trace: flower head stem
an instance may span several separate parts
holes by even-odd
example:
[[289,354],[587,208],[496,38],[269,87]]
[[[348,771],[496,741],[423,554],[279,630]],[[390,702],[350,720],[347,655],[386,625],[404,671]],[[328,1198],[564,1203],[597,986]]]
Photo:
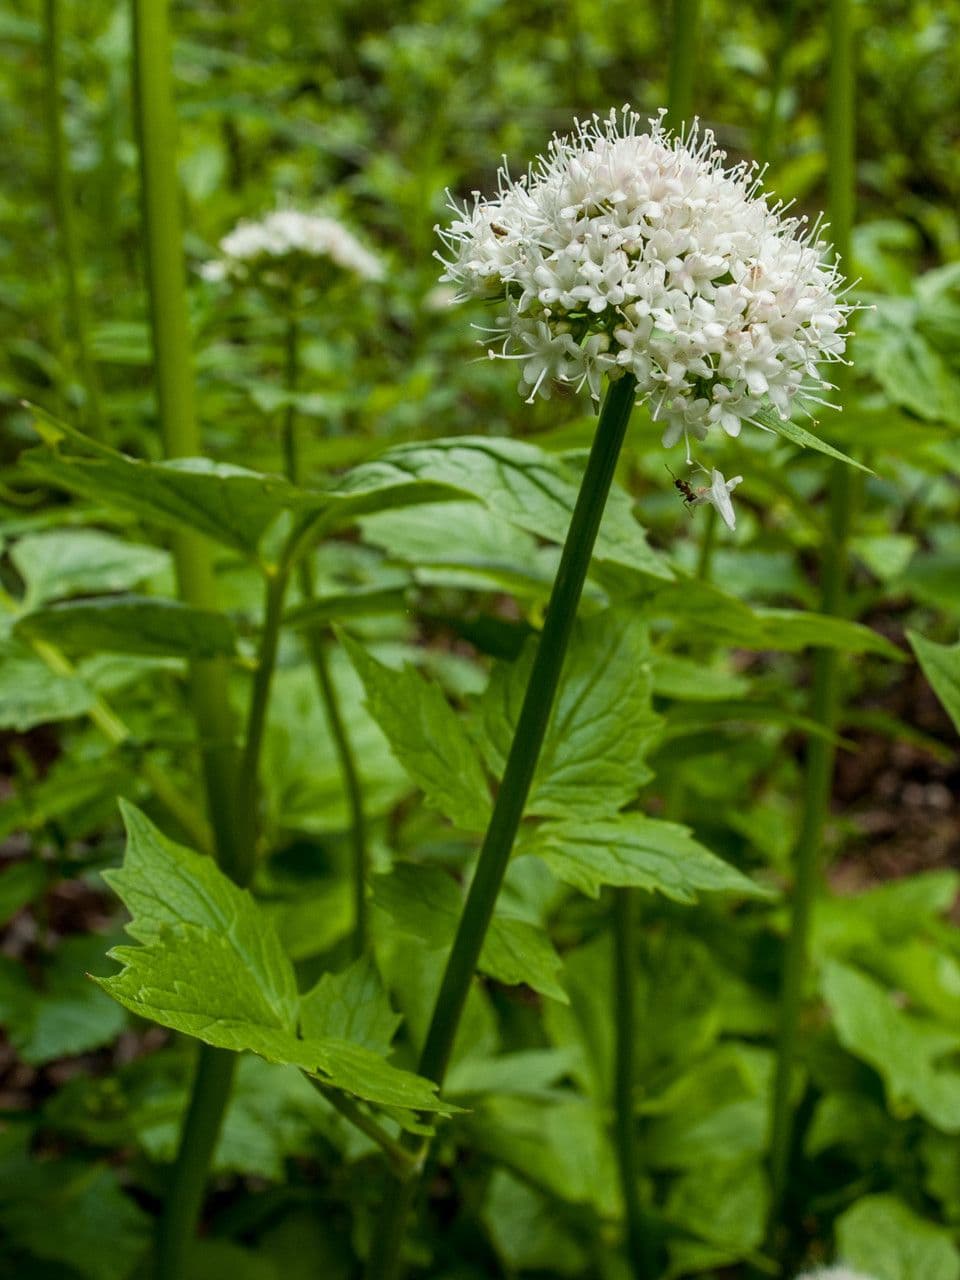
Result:
[[54,208],[59,237],[68,315],[84,390],[86,419],[94,434],[102,437],[104,421],[97,371],[90,352],[88,318],[78,272],[78,238],[74,215],[74,194],[64,135],[62,112],[62,68],[61,11],[59,0],[44,0],[45,65],[46,72],[45,93]]
[[690,124],[693,116],[695,58],[701,0],[674,0],[672,11],[672,26],[668,78],[668,122],[671,128],[678,130]]
[[[366,945],[367,923],[366,892],[367,849],[366,824],[360,775],[328,662],[323,634],[314,628],[306,634],[306,645],[337,756],[350,816],[350,833],[354,911],[352,950],[355,957],[363,954]],[[282,440],[285,471],[290,480],[297,483],[300,479],[296,408],[292,397],[299,384],[299,330],[298,299],[293,293],[285,346],[285,384],[291,399],[285,409]],[[298,578],[303,604],[308,603],[316,597],[312,568],[308,557],[300,556]]]
[[[821,876],[822,838],[830,801],[835,750],[827,734],[808,740],[802,819],[794,856],[795,872],[791,921],[784,960],[772,1116],[770,1163],[772,1189],[771,1228],[778,1221],[785,1196],[794,1139],[793,1080],[806,975],[812,911]],[[826,134],[832,236],[838,253],[848,266],[854,204],[855,155],[854,132],[854,73],[850,0],[831,0],[829,12],[830,59],[828,116]],[[834,615],[842,611],[847,573],[848,543],[853,495],[849,469],[842,463],[832,463],[828,494],[828,530],[821,556],[821,612]],[[840,711],[839,664],[836,651],[818,650],[814,657],[810,717],[829,731],[835,729]]]
[[[609,385],[560,561],[537,650],[496,801],[447,963],[418,1065],[418,1072],[442,1086],[468,995],[511,854],[554,703],[565,656],[595,542],[636,395],[635,380],[627,374]],[[416,1187],[414,1178],[393,1189],[367,1267],[367,1280],[395,1280],[401,1273],[401,1250],[405,1224],[414,1203]]]

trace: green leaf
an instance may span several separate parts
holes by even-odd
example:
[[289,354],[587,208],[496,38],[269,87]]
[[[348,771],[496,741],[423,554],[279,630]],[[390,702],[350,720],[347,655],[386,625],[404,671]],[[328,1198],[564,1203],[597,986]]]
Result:
[[907,638],[928,681],[949,715],[958,733],[960,733],[960,643],[953,646],[942,645],[926,639],[916,632],[908,631]]
[[[437,868],[398,862],[389,875],[376,876],[374,880],[374,902],[391,917],[398,931],[419,939],[435,950],[450,946],[463,906],[462,892],[453,878]],[[523,984],[564,1003],[567,997],[558,979],[562,963],[545,932],[526,921],[498,913],[490,924],[479,963],[480,970],[496,980],[509,985]]]
[[699,892],[727,892],[756,897],[768,896],[768,892],[698,843],[686,827],[632,813],[601,821],[545,823],[521,848],[520,855],[534,854],[542,858],[557,877],[590,896],[597,897],[602,885],[629,886],[660,893],[678,903],[696,902]]
[[0,1159],[0,1224],[7,1254],[11,1247],[28,1252],[35,1259],[63,1267],[54,1274],[80,1275],[90,1280],[126,1280],[149,1245],[151,1219],[121,1189],[117,1172],[108,1167],[63,1158],[41,1161],[19,1154]]
[[530,1270],[547,1273],[553,1277],[582,1274],[587,1262],[583,1248],[579,1245],[574,1234],[559,1221],[553,1202],[506,1171],[497,1168],[492,1175],[485,1197],[482,1214],[490,1238],[505,1267],[505,1275]]
[[[127,931],[141,946],[116,948],[109,954],[124,966],[117,976],[96,980],[114,998],[135,1013],[224,1049],[252,1051],[272,1062],[294,1065],[364,1100],[386,1106],[426,1111],[453,1110],[438,1101],[433,1084],[392,1066],[364,1046],[333,1037],[300,1037],[300,1004],[293,969],[267,916],[261,912],[248,892],[237,887],[208,859],[168,840],[134,806],[122,806],[129,839],[122,869],[105,875],[133,915]],[[315,999],[310,1013],[314,1022],[319,1015]]]
[[46,888],[48,877],[47,869],[41,861],[36,859],[16,862],[0,874],[0,925],[4,925],[24,906],[34,900]]
[[739,1161],[703,1162],[672,1184],[665,1206],[665,1216],[685,1232],[694,1232],[704,1243],[682,1240],[672,1242],[669,1249],[671,1265],[667,1277],[710,1270],[749,1258],[762,1243],[769,1200],[767,1181],[762,1167],[753,1159]]
[[74,596],[127,591],[144,580],[163,572],[169,567],[170,554],[157,548],[131,543],[98,530],[80,528],[47,530],[21,537],[10,551],[11,560],[25,582],[26,590],[23,606],[29,610],[53,600]]
[[651,657],[653,692],[657,696],[685,701],[708,701],[741,698],[748,694],[751,682],[741,674],[721,669],[708,667],[701,661],[673,653],[654,653]]
[[[528,815],[559,817],[603,816],[616,812],[653,776],[642,760],[661,723],[651,709],[651,672],[647,628],[637,613],[606,611],[576,624],[562,674],[561,682],[525,810]],[[516,663],[497,665],[478,709],[484,750],[492,769],[503,772],[536,652],[536,640],[531,640]]]
[[209,658],[234,654],[235,636],[232,624],[224,615],[191,607],[178,601],[130,595],[53,604],[20,617],[15,627],[15,633],[31,638],[45,640],[71,654],[111,652],[157,656]]
[[[539,537],[561,544],[565,539],[579,488],[579,478],[572,468],[532,444],[516,440],[479,437],[462,437],[400,446],[383,454],[378,463],[412,477],[457,488],[512,524]],[[608,500],[593,556],[599,561],[624,566],[656,578],[671,579],[673,574],[662,558],[647,545],[644,531],[633,517],[631,500],[623,490],[614,487]]]
[[960,1256],[950,1231],[918,1216],[899,1199],[891,1195],[870,1195],[859,1200],[838,1219],[836,1226],[838,1253],[846,1265],[863,1271],[879,1280],[960,1280]]
[[365,688],[367,709],[383,730],[396,757],[423,792],[427,802],[464,830],[484,831],[491,811],[490,793],[478,751],[468,735],[461,719],[447,701],[439,687],[408,666],[398,673],[377,661],[362,646],[344,634],[340,638]]
[[841,452],[790,420],[783,421],[774,409],[761,409],[754,416],[755,420],[764,428],[779,435],[800,447],[812,449],[867,473],[874,474],[872,470]]
[[95,700],[95,693],[78,675],[66,676],[52,671],[42,660],[23,644],[15,641],[0,641],[0,727],[22,733],[38,725],[73,718],[89,711]]
[[884,1080],[890,1110],[901,1118],[918,1112],[946,1133],[960,1133],[960,1072],[939,1066],[938,1061],[960,1049],[960,1034],[928,1019],[921,1019],[899,1008],[885,988],[854,969],[831,960],[823,967],[822,990],[833,1015],[838,1039],[849,1052],[873,1066]]
[[360,958],[340,974],[324,974],[317,983],[301,1000],[301,1031],[308,1038],[332,1037],[353,1042],[379,1053],[387,1054],[401,1020],[400,1016],[394,1012],[372,957],[368,955]]
[[6,1028],[12,1045],[22,1060],[34,1066],[90,1051],[113,1041],[127,1022],[123,1011],[105,997],[86,976],[85,970],[102,955],[104,939],[96,935],[81,935],[61,941],[53,958],[39,969],[36,985],[27,977],[24,968],[3,957],[0,969],[0,1020]]

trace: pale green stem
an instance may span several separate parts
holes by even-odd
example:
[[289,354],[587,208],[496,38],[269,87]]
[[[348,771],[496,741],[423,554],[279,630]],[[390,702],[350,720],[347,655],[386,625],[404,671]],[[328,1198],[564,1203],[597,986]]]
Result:
[[97,371],[90,352],[88,319],[78,273],[78,238],[74,213],[74,191],[64,135],[62,112],[62,87],[63,73],[61,15],[59,0],[44,0],[46,78],[45,83],[46,108],[54,207],[59,238],[69,324],[76,349],[85,396],[86,419],[94,434],[102,438],[104,422]]
[[[418,1066],[418,1073],[442,1086],[476,967],[504,878],[550,718],[577,609],[635,397],[635,380],[628,375],[610,385],[601,411],[597,429],[564,547],[537,649],[497,797],[444,972]],[[412,1176],[394,1186],[375,1235],[366,1273],[369,1280],[394,1280],[402,1273],[402,1245],[407,1221],[415,1201],[418,1177]]]
[[[801,825],[794,856],[795,881],[790,900],[792,912],[784,962],[772,1114],[770,1161],[772,1190],[771,1232],[778,1224],[784,1201],[794,1143],[793,1082],[806,977],[812,911],[821,878],[822,839],[831,796],[835,750],[832,737],[827,734],[808,739]],[[829,34],[830,59],[826,137],[830,222],[837,254],[849,271],[855,185],[854,72],[850,0],[829,0]],[[822,551],[821,611],[828,615],[842,613],[845,596],[852,497],[850,469],[842,463],[833,463],[830,474],[828,531]],[[839,660],[835,650],[818,650],[814,657],[810,716],[832,734],[840,717]]]
[[[167,0],[132,0],[134,69],[133,91],[140,155],[144,235],[158,405],[165,452],[169,457],[198,455],[202,450],[195,412],[191,346],[187,312],[175,143],[176,125],[171,80],[171,49]],[[157,1263],[157,1280],[183,1280],[208,1173],[229,1096],[237,1058],[234,1054],[202,1045],[159,1233]],[[229,875],[242,875],[249,862],[244,852],[244,834],[237,826],[236,786],[238,761],[225,660],[192,663],[190,697],[200,745],[208,807],[218,861]],[[211,546],[196,534],[184,532],[175,537],[172,545],[181,599],[195,606],[215,609],[217,601]]]
[[673,0],[672,27],[668,76],[667,122],[671,129],[679,130],[689,125],[693,117],[694,83],[696,56],[701,0]]

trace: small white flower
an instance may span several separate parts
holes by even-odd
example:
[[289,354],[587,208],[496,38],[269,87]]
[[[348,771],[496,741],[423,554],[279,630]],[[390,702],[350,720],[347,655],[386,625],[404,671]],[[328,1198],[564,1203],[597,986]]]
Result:
[[743,477],[738,475],[727,481],[720,471],[715,468],[710,472],[710,485],[694,487],[685,481],[676,482],[688,507],[704,505],[713,505],[729,529],[735,530],[736,520],[731,498],[732,491],[742,482]]
[[820,1269],[810,1272],[806,1272],[796,1280],[874,1280],[874,1278],[863,1273],[855,1271],[845,1266],[840,1265]]
[[[501,169],[498,196],[487,200],[477,193],[440,234],[448,251],[441,280],[457,285],[460,297],[500,298],[509,304],[499,322],[497,355],[522,360],[521,394],[548,396],[553,382],[585,386],[599,399],[604,378],[632,372],[667,445],[705,437],[713,426],[733,437],[767,405],[787,419],[795,406],[819,395],[826,384],[817,366],[844,357],[844,323],[851,307],[840,300],[842,280],[818,240],[819,224],[810,228],[763,195],[755,168],[742,163],[728,170],[709,130],[674,137],[663,128],[662,113],[641,133],[639,115],[627,109],[575,124],[571,137],[557,137],[518,182]],[[729,487],[713,501],[732,527]]]
[[327,216],[313,215],[290,209],[281,209],[269,213],[260,221],[243,220],[219,242],[222,258],[201,266],[201,275],[207,280],[221,280],[228,277],[244,279],[255,273],[282,283],[286,277],[294,277],[302,271],[306,260],[327,260],[340,269],[369,280],[380,280],[384,273],[382,262],[369,251],[337,220]]

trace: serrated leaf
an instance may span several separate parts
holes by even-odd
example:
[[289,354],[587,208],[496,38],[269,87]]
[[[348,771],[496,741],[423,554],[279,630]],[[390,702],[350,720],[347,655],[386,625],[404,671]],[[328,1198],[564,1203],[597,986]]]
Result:
[[[374,900],[391,918],[396,928],[436,949],[451,945],[463,904],[462,892],[454,880],[441,869],[398,862],[389,875],[376,876],[374,880]],[[495,915],[488,930],[478,968],[489,976],[508,985],[524,984],[563,1003],[567,998],[558,978],[562,963],[545,932],[530,923],[501,914]]]
[[[514,525],[549,541],[562,543],[566,536],[579,488],[579,478],[572,468],[528,442],[480,437],[463,437],[400,446],[385,453],[378,462],[410,476],[459,488]],[[632,502],[625,492],[615,486],[608,500],[594,552],[596,560],[627,567],[656,578],[671,579],[673,574],[662,558],[647,545],[644,531],[632,516]]]
[[764,410],[757,411],[753,418],[766,429],[772,431],[800,447],[814,450],[870,474],[874,474],[872,470],[841,452],[790,420],[783,421],[775,410]]
[[914,631],[907,631],[907,638],[928,681],[953,722],[955,728],[960,734],[960,644],[949,646],[930,641]]
[[14,628],[15,634],[48,641],[67,653],[86,654],[105,652],[171,657],[206,658],[233,655],[236,645],[233,624],[222,614],[193,608],[179,601],[129,595],[53,604],[22,616]]
[[53,529],[27,535],[19,539],[9,552],[12,562],[24,580],[26,589],[23,607],[29,610],[53,600],[74,596],[127,591],[146,579],[164,571],[170,564],[169,554],[157,548],[131,543],[98,530],[79,528],[75,529]]
[[481,832],[486,826],[491,810],[490,792],[478,752],[459,717],[438,687],[408,665],[398,672],[381,664],[350,636],[342,635],[341,640],[365,688],[367,709],[383,730],[396,757],[423,792],[428,804],[439,810],[461,829]]
[[842,1214],[836,1224],[838,1252],[844,1263],[881,1280],[960,1280],[960,1254],[948,1229],[920,1217],[893,1195],[872,1195],[860,1199]]
[[939,1060],[960,1049],[960,1034],[928,1019],[921,1019],[897,1007],[888,991],[855,969],[831,960],[824,966],[822,980],[824,996],[832,1011],[838,1039],[850,1053],[872,1065],[885,1082],[889,1105],[895,1114],[903,1116],[917,1111],[946,1133],[960,1133],[960,1072],[938,1065]]
[[95,981],[121,1004],[140,1015],[224,1049],[249,1050],[273,1062],[294,1065],[355,1096],[380,1105],[422,1111],[449,1111],[453,1109],[438,1101],[433,1084],[392,1066],[363,1046],[335,1037],[300,1037],[300,1003],[293,970],[268,917],[259,910],[250,893],[235,886],[210,859],[171,842],[132,805],[122,805],[129,840],[122,870],[104,874],[133,915],[126,931],[141,945],[116,948],[109,954],[124,966],[119,974]]
[[[583,817],[613,813],[633,797],[652,775],[643,762],[643,754],[658,732],[661,721],[651,710],[651,673],[647,628],[638,614],[608,610],[576,624],[562,674],[560,686],[525,809],[526,814],[553,817]],[[478,709],[484,749],[492,768],[500,774],[510,748],[536,650],[536,640],[531,640],[516,663],[497,665]]]
[[339,974],[324,974],[313,988],[301,997],[301,1031],[308,1038],[332,1037],[353,1042],[379,1053],[387,1053],[401,1020],[392,1007],[372,957],[368,956],[360,958]]
[[658,892],[675,901],[685,903],[696,902],[699,892],[729,892],[750,896],[768,896],[767,891],[700,845],[686,827],[632,813],[601,821],[545,823],[521,848],[520,855],[535,854],[544,860],[556,877],[595,898],[603,885],[628,886]]

